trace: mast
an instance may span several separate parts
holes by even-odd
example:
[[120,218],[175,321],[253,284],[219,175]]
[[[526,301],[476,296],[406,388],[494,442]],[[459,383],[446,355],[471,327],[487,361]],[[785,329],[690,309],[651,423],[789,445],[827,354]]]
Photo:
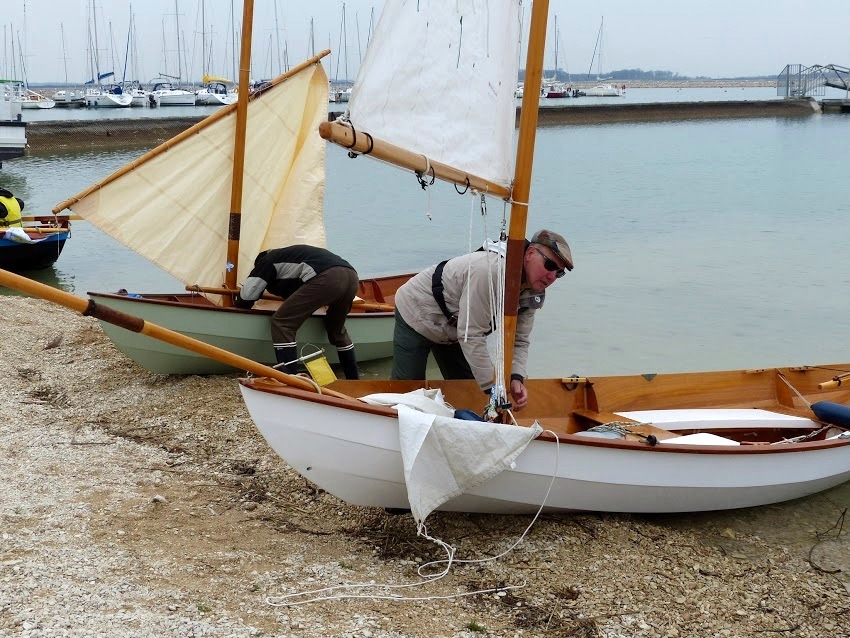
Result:
[[179,17],[178,5],[177,0],[175,0],[175,18],[176,22],[177,42],[178,75],[178,83],[182,82],[182,67],[180,38]]
[[203,76],[207,74],[206,44],[205,19],[205,1],[201,0],[201,25],[202,47],[202,83],[203,81]]
[[270,77],[281,74],[283,68],[281,57],[280,34],[280,30],[278,20],[278,7],[277,0],[275,0],[273,4],[275,24],[275,33],[277,52],[278,69],[276,74],[272,73]]
[[554,54],[554,79],[557,83],[558,79],[558,39],[557,18],[557,14],[554,17],[554,37],[555,41]]
[[[63,23],[60,23],[60,29],[62,44],[63,56],[64,70],[65,84],[68,85],[67,64],[67,59],[65,46],[64,33],[64,28]],[[5,46],[4,48],[4,54],[5,52]]]
[[[227,263],[224,286],[235,291],[237,284],[237,277],[242,198],[243,186],[248,99],[250,88],[249,82],[253,17],[253,0],[244,0],[243,5],[242,32],[240,55],[239,86],[237,106],[230,211],[228,230]],[[223,295],[223,305],[232,306],[233,300],[230,295]]]
[[94,79],[99,87],[100,85],[100,76],[99,55],[98,50],[99,46],[97,32],[97,21],[94,0],[91,1],[92,14],[94,43],[93,54],[93,62],[95,69]]
[[531,18],[518,139],[506,260],[505,319],[504,349],[505,355],[505,380],[510,379],[516,330],[520,288],[524,255],[528,207],[538,113],[538,94],[542,79],[543,63],[549,4],[549,0],[537,0],[532,5]]

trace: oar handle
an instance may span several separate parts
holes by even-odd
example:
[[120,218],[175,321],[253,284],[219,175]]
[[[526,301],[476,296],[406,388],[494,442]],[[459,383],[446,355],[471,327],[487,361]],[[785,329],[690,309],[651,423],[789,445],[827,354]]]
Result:
[[[316,387],[304,378],[284,373],[276,369],[149,322],[139,317],[104,306],[98,306],[93,300],[81,298],[71,294],[7,271],[0,269],[0,284],[63,306],[87,316],[91,316],[134,332],[142,334],[203,355],[239,369],[245,370],[257,375],[274,379],[290,386],[309,391],[316,391]],[[322,394],[339,398],[353,400],[347,395],[323,388]]]
[[818,384],[818,389],[824,390],[825,389],[832,389],[837,388],[841,386],[844,379],[838,378],[833,378],[835,379]]

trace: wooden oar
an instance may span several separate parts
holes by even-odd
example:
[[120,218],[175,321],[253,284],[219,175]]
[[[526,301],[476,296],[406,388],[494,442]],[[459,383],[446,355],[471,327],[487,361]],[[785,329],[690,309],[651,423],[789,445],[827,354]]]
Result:
[[[386,312],[394,312],[395,308],[392,304],[374,302],[370,302],[362,299],[354,299],[353,306],[367,311]],[[208,293],[209,294],[227,295],[236,296],[240,291],[224,287],[210,287],[195,285],[188,285],[184,288],[188,291]],[[262,298],[267,300],[282,301],[282,298],[268,293],[263,293]]]
[[[239,369],[245,370],[257,375],[274,379],[290,386],[309,391],[318,391],[312,383],[299,376],[290,375],[273,368],[149,322],[141,318],[104,306],[97,306],[93,300],[81,298],[13,273],[0,269],[0,284],[63,306],[80,313],[165,342],[195,352]],[[344,399],[353,400],[350,396],[323,388],[322,394]]]

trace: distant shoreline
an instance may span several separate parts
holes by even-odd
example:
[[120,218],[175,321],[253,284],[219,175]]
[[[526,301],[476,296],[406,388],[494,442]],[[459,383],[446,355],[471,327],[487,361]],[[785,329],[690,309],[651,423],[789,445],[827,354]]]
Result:
[[[611,84],[619,86],[625,85],[627,89],[632,88],[740,88],[776,87],[776,79],[760,79],[738,80],[715,79],[671,80],[608,80],[577,81],[565,82],[573,88],[586,88],[604,84]],[[44,83],[46,84],[30,84],[31,88],[50,97],[53,92],[66,88],[76,88],[80,85]],[[196,86],[202,86],[199,82]]]
[[772,88],[776,86],[776,81],[767,79],[753,80],[731,80],[709,79],[701,79],[697,80],[609,80],[568,82],[569,85],[575,88],[587,88],[603,84],[610,84],[618,86],[625,85],[627,89],[634,88],[659,88],[663,89],[676,88]]

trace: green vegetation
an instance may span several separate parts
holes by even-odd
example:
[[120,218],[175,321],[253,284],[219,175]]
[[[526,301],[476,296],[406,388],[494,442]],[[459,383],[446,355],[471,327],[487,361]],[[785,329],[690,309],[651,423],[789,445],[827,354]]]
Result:
[[465,628],[471,631],[479,633],[486,633],[485,627],[481,625],[474,620],[466,624]]

